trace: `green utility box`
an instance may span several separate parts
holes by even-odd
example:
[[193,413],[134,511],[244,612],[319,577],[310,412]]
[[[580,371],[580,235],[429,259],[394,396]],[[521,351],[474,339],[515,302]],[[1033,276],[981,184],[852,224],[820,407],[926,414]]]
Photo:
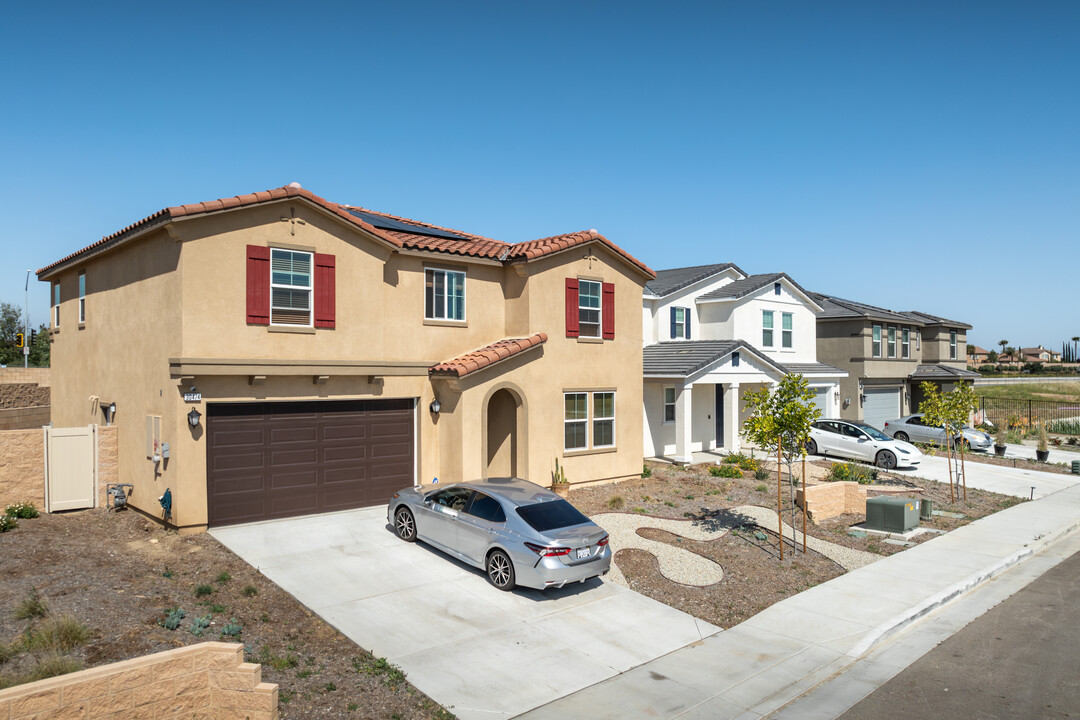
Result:
[[881,496],[866,499],[866,528],[881,531],[901,533],[906,532],[919,526],[920,504],[918,499]]

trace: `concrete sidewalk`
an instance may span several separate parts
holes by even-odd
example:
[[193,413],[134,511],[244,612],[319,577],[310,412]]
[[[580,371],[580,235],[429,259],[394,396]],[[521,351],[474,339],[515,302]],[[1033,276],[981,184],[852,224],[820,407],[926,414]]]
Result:
[[729,718],[752,720],[770,714],[847,668],[901,629],[1080,528],[1080,486],[1072,485],[1044,498],[1018,505],[786,599],[737,626],[520,716],[532,720],[587,716],[595,718],[645,717],[722,720]]

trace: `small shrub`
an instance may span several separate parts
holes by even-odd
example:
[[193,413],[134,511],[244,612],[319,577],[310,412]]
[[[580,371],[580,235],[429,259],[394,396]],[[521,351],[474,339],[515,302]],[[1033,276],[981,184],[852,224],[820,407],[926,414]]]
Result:
[[210,605],[208,609],[212,613],[221,614],[225,612],[225,607],[220,604],[215,603]]
[[33,503],[27,502],[22,502],[6,506],[4,514],[13,517],[20,519],[32,519],[39,517],[39,512],[36,508]]
[[691,494],[688,494],[684,496],[684,499],[689,500],[693,500],[695,496]]
[[32,682],[75,672],[82,670],[83,666],[79,661],[68,656],[54,653],[49,653],[40,658],[28,674],[26,681]]
[[242,626],[237,622],[235,618],[231,618],[229,622],[222,627],[221,634],[222,637],[240,637],[242,630]]
[[6,515],[0,515],[0,533],[1,533],[16,529],[19,525],[15,517],[4,514]]
[[21,619],[42,618],[48,616],[49,610],[47,601],[39,595],[36,587],[33,587],[29,595],[17,604],[14,612],[17,619]]
[[834,462],[830,464],[829,474],[824,478],[828,481],[834,481],[839,482],[851,480],[850,473],[850,463],[842,463]]
[[644,508],[638,507],[633,508],[633,512],[644,514],[646,512]]
[[253,585],[247,585],[242,589],[242,594],[247,597],[252,597],[258,594],[258,589]]
[[278,671],[298,667],[299,661],[295,655],[287,653],[285,656],[277,656],[272,653],[268,647],[263,645],[257,658],[261,664],[269,665]]
[[201,637],[206,628],[210,626],[212,619],[212,614],[206,614],[206,615],[193,619],[189,628],[189,632],[197,637]]
[[665,506],[670,507],[676,507],[676,503],[669,501],[665,501]]
[[323,687],[327,692],[331,692],[336,691],[337,688],[335,683],[331,682],[327,682]]
[[162,573],[162,576],[167,579],[171,579],[173,576],[173,571],[171,571],[166,565]]
[[313,671],[309,669],[305,669],[303,670],[299,670],[296,674],[297,678],[302,679],[309,677],[313,674]]
[[766,492],[767,488],[767,486],[763,483],[756,486],[755,489],[758,492]]
[[86,643],[91,637],[91,630],[71,615],[64,615],[54,618],[46,619],[31,632],[26,643],[28,649],[61,652],[69,651]]
[[714,477],[731,478],[742,478],[742,471],[736,466],[729,464],[723,465],[709,465],[709,474]]
[[348,703],[347,708],[348,712],[354,712],[359,709],[359,705],[356,703]]
[[219,584],[223,584],[231,580],[231,575],[226,571],[221,571],[216,578],[216,582]]
[[647,465],[643,465],[643,469],[641,474],[641,478],[645,479],[646,478],[650,478],[652,475],[652,470]]
[[186,616],[186,612],[180,608],[174,608],[168,612],[165,618],[161,622],[162,626],[171,631],[178,629],[181,623],[182,619]]
[[759,481],[769,479],[772,473],[768,470],[763,468],[759,468],[754,471],[754,479]]
[[618,510],[624,508],[626,503],[624,498],[620,495],[616,495],[609,498],[607,503],[608,507],[612,509]]
[[747,471],[753,471],[757,469],[759,465],[758,461],[750,458],[742,458],[738,464],[741,469]]
[[723,464],[738,464],[747,459],[745,456],[740,453],[732,453],[724,457]]
[[194,593],[196,597],[202,597],[210,595],[214,592],[214,588],[208,584],[200,584],[195,587]]
[[18,653],[18,646],[13,643],[9,644],[5,643],[0,643],[0,665],[2,665],[15,657]]

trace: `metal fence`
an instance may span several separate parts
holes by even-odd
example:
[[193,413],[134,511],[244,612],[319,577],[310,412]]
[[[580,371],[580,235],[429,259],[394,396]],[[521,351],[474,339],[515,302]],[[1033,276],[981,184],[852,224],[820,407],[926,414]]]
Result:
[[1027,429],[1046,423],[1050,432],[1059,432],[1073,434],[1080,434],[1080,402],[1064,402],[988,397],[984,396],[979,398],[980,408],[984,417],[998,427]]

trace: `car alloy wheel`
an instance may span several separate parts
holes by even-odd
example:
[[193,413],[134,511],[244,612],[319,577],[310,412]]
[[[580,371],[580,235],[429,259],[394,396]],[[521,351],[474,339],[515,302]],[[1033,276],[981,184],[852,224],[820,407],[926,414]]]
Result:
[[806,442],[806,449],[807,453],[811,455],[815,455],[818,453],[818,449],[816,443],[812,438]]
[[413,542],[416,538],[416,532],[415,521],[411,511],[403,507],[397,510],[395,514],[395,530],[397,535],[402,539],[408,542]]
[[515,582],[515,576],[514,569],[509,557],[502,550],[494,550],[488,557],[486,566],[488,579],[496,588],[505,591],[513,589]]
[[884,469],[892,469],[896,467],[897,461],[895,454],[888,450],[884,450],[877,454],[876,463],[877,466]]
[[906,442],[909,442],[909,437],[906,433],[902,432],[898,432],[893,436],[895,440]]

